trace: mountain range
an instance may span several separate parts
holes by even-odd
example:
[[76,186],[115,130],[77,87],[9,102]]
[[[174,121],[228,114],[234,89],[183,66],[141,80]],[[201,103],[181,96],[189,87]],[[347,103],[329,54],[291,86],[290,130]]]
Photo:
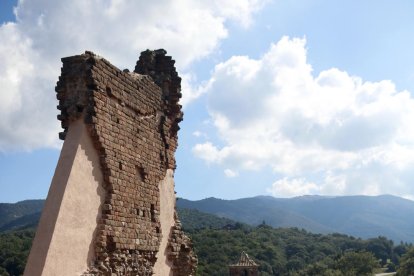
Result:
[[[304,196],[292,198],[276,198],[268,196],[262,196],[233,200],[226,200],[214,198],[207,198],[202,200],[194,201],[178,198],[177,203],[178,212],[187,220],[189,219],[185,209],[191,209],[229,219],[227,223],[231,224],[231,220],[252,225],[266,224],[275,227],[293,227],[302,228],[315,233],[341,233],[366,239],[380,236],[384,236],[398,242],[414,242],[414,201],[388,195],[380,196],[345,196],[335,197],[313,196]],[[0,203],[0,232],[5,231],[24,228],[32,228],[37,225],[45,200],[27,200],[12,204],[8,203]],[[208,218],[204,215],[197,214],[197,216],[191,216],[197,219],[196,223],[202,227],[204,221]],[[215,217],[209,217],[210,223]]]
[[44,205],[44,200],[27,200],[14,203],[0,203],[0,232],[22,228],[28,228],[36,226],[40,218],[41,211]]
[[177,200],[177,207],[193,209],[253,225],[265,223],[274,227],[294,227],[306,229],[311,232],[324,234],[336,232],[363,238],[368,238],[384,236],[398,242],[414,242],[414,201],[390,195],[382,195],[380,196],[343,196],[335,197],[313,196],[304,196],[292,198],[276,198],[268,196],[262,196],[233,200],[226,200],[214,198],[208,198],[196,201],[181,199]]

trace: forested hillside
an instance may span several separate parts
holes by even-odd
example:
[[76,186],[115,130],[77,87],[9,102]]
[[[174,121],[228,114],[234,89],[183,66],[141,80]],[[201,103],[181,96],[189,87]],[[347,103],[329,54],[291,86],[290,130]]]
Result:
[[[256,226],[264,221],[269,225],[275,227],[295,227],[315,233],[341,233],[367,239],[379,236],[385,236],[391,239],[396,243],[403,242],[414,242],[414,221],[411,216],[414,212],[414,201],[387,195],[373,197],[365,196],[345,196],[339,197],[305,196],[293,198],[278,198],[263,196],[233,200],[224,200],[213,198],[209,198],[197,201],[182,199],[177,199],[177,208],[196,209],[204,213],[193,217],[200,220],[200,227],[203,228],[203,217],[207,213]],[[44,200],[28,200],[12,204],[0,204],[0,232],[28,226],[34,227],[39,219],[41,210],[43,206]]]
[[[247,252],[260,266],[261,275],[357,275],[371,275],[369,272],[365,274],[364,269],[370,268],[371,273],[374,268],[378,271],[394,271],[398,265],[400,257],[405,254],[410,246],[406,242],[395,245],[393,241],[383,237],[379,237],[366,240],[341,234],[315,234],[296,228],[274,228],[263,223],[255,227],[226,219],[220,224],[220,218],[190,209],[179,209],[184,229],[192,238],[196,252],[199,258],[199,266],[198,271],[199,275],[227,275],[227,265],[237,262],[242,251]],[[196,219],[202,213],[204,217],[203,226],[210,221],[216,226],[201,228]],[[356,268],[362,269],[351,272]],[[189,217],[194,219],[188,220]]]
[[373,197],[367,196],[343,196],[339,197],[305,196],[293,198],[276,198],[268,196],[262,196],[233,200],[225,200],[214,198],[209,198],[197,201],[192,201],[184,199],[179,199],[176,204],[182,208],[189,208],[246,223],[253,225],[259,225],[264,220],[268,224],[274,227],[294,227],[303,228],[314,233],[341,233],[367,239],[381,235],[389,238],[397,242],[414,242],[414,201],[387,195]]
[[42,209],[44,204],[44,200],[26,200],[21,202],[13,203],[0,203],[0,232],[2,231],[14,229],[29,225],[34,226],[36,225],[40,217],[40,213]]
[[[199,260],[198,275],[228,275],[227,266],[237,261],[242,251],[247,252],[260,266],[261,275],[369,275],[376,268],[383,267],[382,271],[393,270],[398,266],[400,259],[409,249],[409,245],[404,243],[395,245],[392,241],[384,237],[364,240],[340,234],[313,234],[297,228],[273,228],[263,223],[257,226],[253,226],[193,210],[179,208],[179,213],[184,229],[192,238]],[[34,232],[33,228],[28,230],[23,229],[0,233],[0,275],[22,275]],[[403,262],[410,262],[409,258]]]
[[[303,230],[295,229],[277,229],[264,225],[252,228],[241,226],[237,229],[228,230],[214,229],[204,229],[190,233],[199,259],[199,275],[226,275],[228,264],[235,263],[243,250],[248,253],[260,266],[261,275],[322,275],[322,271],[332,270],[338,273],[344,272],[348,264],[341,267],[340,260],[352,253],[356,259],[364,259],[363,267],[371,267],[370,273],[375,268],[383,267],[390,271],[394,271],[399,259],[407,250],[407,246],[403,244],[396,246],[389,240],[383,237],[367,240],[363,240],[339,234],[326,235],[318,234],[312,234]],[[357,273],[347,275],[366,275]],[[320,268],[315,271],[315,266]]]
[[29,230],[22,230],[4,233],[0,233],[0,276],[13,276],[22,275],[25,265],[31,246],[34,235],[34,230],[33,229]]

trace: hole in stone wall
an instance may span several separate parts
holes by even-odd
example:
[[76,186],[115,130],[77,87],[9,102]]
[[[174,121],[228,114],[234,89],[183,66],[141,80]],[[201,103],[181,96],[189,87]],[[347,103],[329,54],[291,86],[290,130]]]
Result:
[[118,162],[120,163],[117,165],[119,165],[119,169],[122,170],[123,168],[122,162]]
[[111,250],[112,251],[116,249],[116,244],[114,240],[114,237],[112,236],[108,236],[107,239],[108,239],[107,242],[107,246],[108,250]]
[[156,227],[156,233],[160,233],[160,231],[159,227]]
[[112,90],[108,85],[106,88],[106,92],[108,96],[113,96]]
[[137,179],[141,182],[144,182],[146,174],[143,168],[139,166],[135,166]]
[[116,119],[116,123],[120,124],[118,123],[120,123],[120,120],[117,116]]
[[154,204],[151,204],[151,208],[150,211],[151,209],[150,213],[151,217],[151,221],[154,222],[156,221],[155,214],[155,209]]
[[138,216],[143,217],[144,215],[144,214],[143,210],[141,210],[137,208],[137,210],[136,211]]
[[83,111],[83,106],[79,105],[76,105],[76,108],[78,113],[82,113]]

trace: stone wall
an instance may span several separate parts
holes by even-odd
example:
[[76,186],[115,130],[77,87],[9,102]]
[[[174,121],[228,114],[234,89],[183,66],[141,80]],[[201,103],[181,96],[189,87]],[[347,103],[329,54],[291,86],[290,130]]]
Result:
[[[180,224],[174,209],[174,225],[169,229],[161,229],[160,212],[160,186],[171,182],[163,180],[174,171],[176,165],[174,155],[177,145],[178,124],[182,119],[181,106],[177,103],[181,96],[180,89],[180,80],[174,67],[174,62],[163,50],[147,51],[141,53],[134,72],[121,71],[106,60],[90,52],[80,55],[61,59],[63,63],[62,72],[56,87],[57,96],[61,113],[58,117],[64,129],[59,138],[64,139],[72,123],[80,119],[85,123],[99,157],[105,194],[95,238],[95,254],[94,261],[83,275],[152,275],[157,259],[156,255],[160,250],[165,251],[172,275],[193,275],[197,263],[190,240],[182,233]],[[167,248],[160,248],[162,238],[168,239]]]

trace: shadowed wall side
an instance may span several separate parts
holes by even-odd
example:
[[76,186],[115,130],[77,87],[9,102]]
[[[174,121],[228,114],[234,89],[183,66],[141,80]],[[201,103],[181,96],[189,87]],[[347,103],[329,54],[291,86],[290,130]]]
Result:
[[63,276],[68,275],[79,275],[88,268],[94,257],[94,240],[97,223],[101,213],[100,207],[103,200],[104,192],[102,186],[103,178],[99,163],[99,158],[85,125],[80,119],[70,125],[60,156],[36,234],[26,267],[24,275],[28,276],[47,275],[58,275]]

